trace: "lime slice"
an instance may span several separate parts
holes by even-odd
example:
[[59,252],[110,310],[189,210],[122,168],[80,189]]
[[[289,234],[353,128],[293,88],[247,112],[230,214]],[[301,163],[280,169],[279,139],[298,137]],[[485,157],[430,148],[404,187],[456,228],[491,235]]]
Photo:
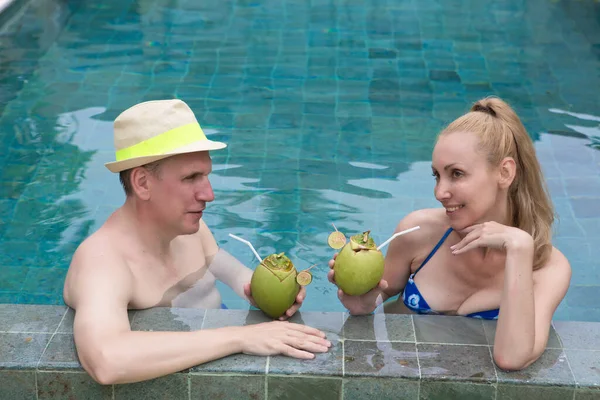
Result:
[[335,249],[339,249],[343,247],[344,246],[346,242],[346,238],[344,234],[343,233],[339,231],[335,231],[330,234],[328,238],[328,244],[331,248]]
[[298,284],[302,286],[306,286],[311,283],[312,279],[312,275],[310,272],[306,271],[302,271],[297,274],[296,280]]

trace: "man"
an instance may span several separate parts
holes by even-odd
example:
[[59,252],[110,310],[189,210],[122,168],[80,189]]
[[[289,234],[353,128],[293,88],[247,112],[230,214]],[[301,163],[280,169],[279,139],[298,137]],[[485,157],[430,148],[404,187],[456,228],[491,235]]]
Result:
[[[207,203],[215,199],[208,177],[212,169],[209,151],[225,148],[225,144],[208,140],[202,131],[191,109],[181,100],[162,100],[140,103],[123,112],[114,122],[116,161],[105,164],[111,172],[118,172],[127,195],[125,203],[108,218],[101,228],[84,241],[75,252],[65,281],[64,302],[75,310],[74,336],[79,358],[86,371],[100,384],[128,383],[159,377],[235,353],[262,355],[282,354],[299,358],[314,358],[314,352],[325,352],[331,344],[320,331],[303,325],[277,321],[241,327],[230,327],[189,332],[149,332],[131,331],[127,310],[162,306],[220,308],[220,296],[213,283],[219,278],[252,303],[249,283],[252,272],[224,251],[219,249],[210,231],[201,218]],[[298,309],[305,295],[303,290],[285,316],[290,316]]]

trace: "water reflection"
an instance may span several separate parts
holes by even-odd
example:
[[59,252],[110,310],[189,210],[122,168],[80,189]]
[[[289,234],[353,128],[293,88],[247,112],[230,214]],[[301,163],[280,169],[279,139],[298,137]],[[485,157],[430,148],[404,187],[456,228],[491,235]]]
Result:
[[[420,376],[417,353],[411,319],[407,316],[387,315],[377,311],[373,316],[362,316],[358,317],[350,316],[344,321],[345,351],[345,372],[350,375],[358,373],[381,376],[410,377],[416,377]],[[353,341],[355,337],[359,341]]]
[[[0,113],[0,117],[6,106],[13,100],[35,72],[40,58],[54,42],[71,14],[75,6],[59,0],[50,0],[46,1],[37,1],[15,6],[15,11],[10,11],[10,15],[3,15],[0,27]],[[0,146],[0,151],[4,150]]]
[[566,127],[571,129],[573,131],[549,131],[549,133],[554,134],[584,139],[588,139],[590,142],[585,145],[600,151],[600,117],[588,114],[577,113],[553,108],[548,110],[553,113],[567,115],[578,119],[582,121],[592,121],[598,123],[594,126],[573,125],[565,123]]

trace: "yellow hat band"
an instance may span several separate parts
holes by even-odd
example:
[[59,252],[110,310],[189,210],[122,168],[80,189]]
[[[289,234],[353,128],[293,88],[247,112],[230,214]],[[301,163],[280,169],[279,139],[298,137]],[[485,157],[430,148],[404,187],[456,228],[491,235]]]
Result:
[[129,147],[122,149],[116,151],[116,161],[121,161],[134,158],[159,155],[167,153],[181,147],[191,144],[200,140],[208,140],[198,123],[190,123],[163,133],[148,139]]

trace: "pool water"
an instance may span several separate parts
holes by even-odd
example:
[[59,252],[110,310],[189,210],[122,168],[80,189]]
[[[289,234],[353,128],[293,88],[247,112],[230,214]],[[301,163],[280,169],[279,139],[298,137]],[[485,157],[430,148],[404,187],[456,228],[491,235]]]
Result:
[[[327,263],[333,252],[325,242],[333,224],[348,235],[370,229],[378,243],[388,238],[401,218],[414,209],[439,206],[434,198],[430,166],[432,144],[440,128],[466,111],[474,101],[488,95],[498,95],[514,106],[534,140],[559,218],[554,243],[569,259],[574,270],[570,290],[555,315],[555,319],[600,321],[600,74],[600,3],[592,1],[475,1],[243,0],[233,1],[123,0],[89,1],[31,0],[0,19],[0,303],[62,304],[62,285],[72,252],[125,199],[117,178],[102,165],[112,159],[112,120],[124,109],[145,100],[179,97],[191,106],[209,137],[229,143],[226,150],[213,153],[215,201],[209,205],[204,217],[220,245],[253,269],[257,262],[248,247],[228,237],[229,232],[251,241],[261,255],[285,251],[301,270],[316,263],[304,310],[342,311],[335,289],[326,279]],[[249,307],[222,284],[218,285],[229,308]]]

